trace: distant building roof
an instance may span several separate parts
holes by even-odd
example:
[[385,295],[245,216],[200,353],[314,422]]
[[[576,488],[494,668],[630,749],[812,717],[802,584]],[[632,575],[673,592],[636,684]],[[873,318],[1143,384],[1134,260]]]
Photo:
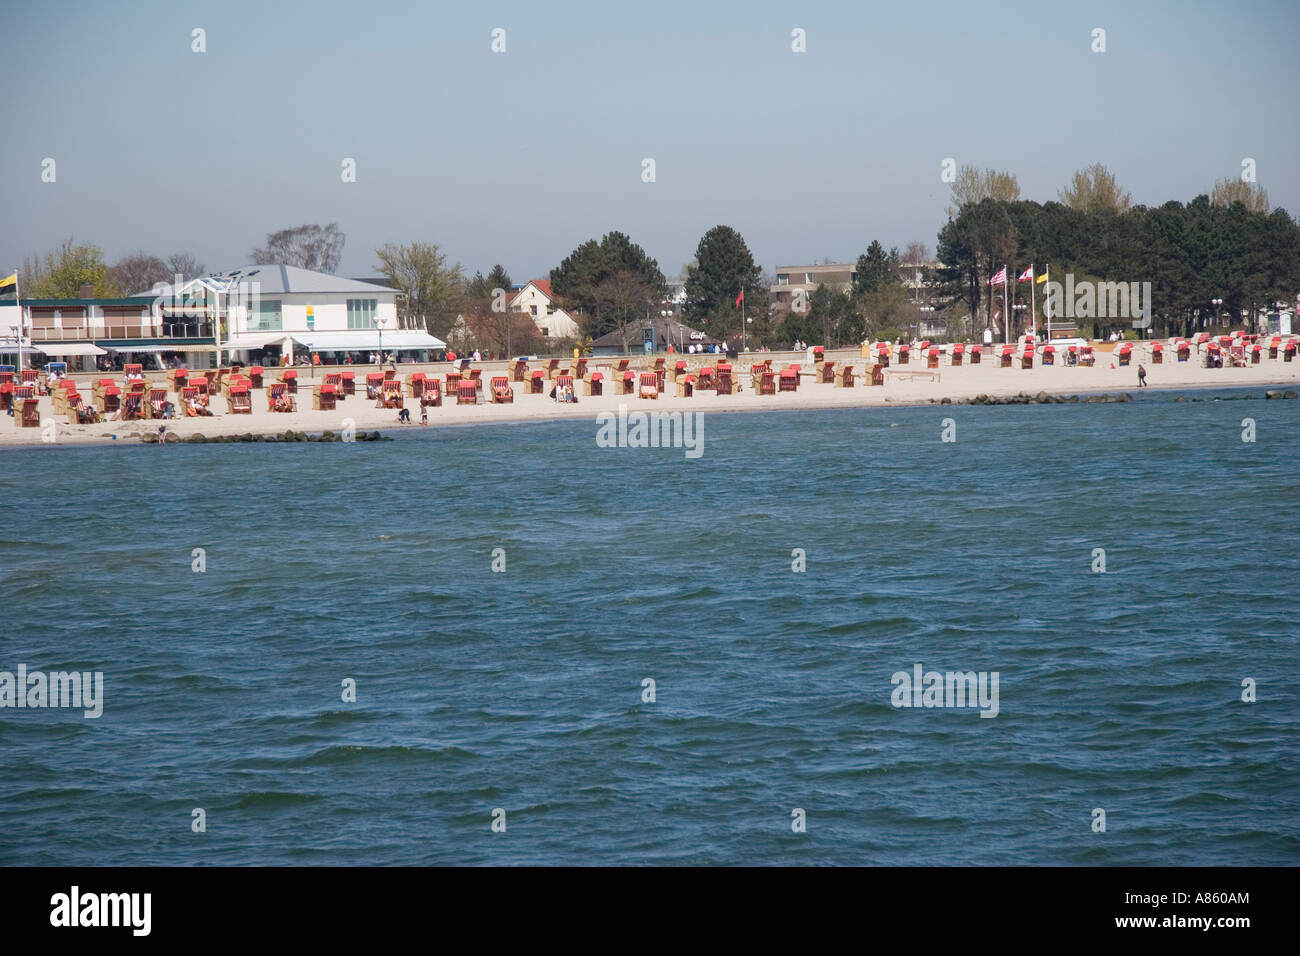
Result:
[[623,348],[625,337],[628,349],[639,351],[643,348],[644,337],[643,330],[648,327],[653,329],[655,351],[663,351],[670,343],[676,348],[693,344],[718,344],[720,340],[664,316],[653,316],[648,320],[640,319],[628,323],[620,330],[615,330],[592,341],[593,348]]
[[396,292],[390,288],[377,286],[374,281],[348,279],[325,273],[282,264],[246,265],[235,270],[207,275],[185,282],[177,290],[170,285],[132,294],[132,298],[155,297],[160,294],[171,295],[197,284],[213,290],[224,291],[229,286],[244,282],[258,282],[261,296],[308,293],[329,294],[373,294],[379,291]]

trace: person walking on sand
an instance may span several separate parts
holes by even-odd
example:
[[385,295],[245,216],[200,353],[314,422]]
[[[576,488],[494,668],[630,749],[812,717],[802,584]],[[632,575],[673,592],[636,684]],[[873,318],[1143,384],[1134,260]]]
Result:
[[1137,370],[1139,387],[1146,387],[1146,370],[1140,363]]

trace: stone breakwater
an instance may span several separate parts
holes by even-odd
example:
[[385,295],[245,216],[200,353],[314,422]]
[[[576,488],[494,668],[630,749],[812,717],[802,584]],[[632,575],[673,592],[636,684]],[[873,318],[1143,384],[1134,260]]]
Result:
[[[321,433],[297,432],[291,430],[276,434],[257,434],[251,433],[220,435],[209,438],[200,432],[186,437],[172,434],[167,434],[166,443],[237,443],[252,442],[275,443],[302,442],[340,442],[348,440],[342,434],[327,430]],[[365,432],[358,431],[351,440],[360,442],[393,440],[376,431]],[[137,436],[144,443],[159,443],[160,437],[157,433],[149,432]]]

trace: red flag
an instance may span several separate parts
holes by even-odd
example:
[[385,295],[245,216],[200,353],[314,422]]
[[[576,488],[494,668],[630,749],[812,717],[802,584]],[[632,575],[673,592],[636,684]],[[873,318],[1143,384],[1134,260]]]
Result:
[[1024,271],[1017,279],[1018,282],[1029,281],[1033,281],[1034,277],[1033,272],[1033,267],[1031,266]]
[[735,299],[734,307],[739,307],[743,301],[744,297],[744,293],[743,288]]

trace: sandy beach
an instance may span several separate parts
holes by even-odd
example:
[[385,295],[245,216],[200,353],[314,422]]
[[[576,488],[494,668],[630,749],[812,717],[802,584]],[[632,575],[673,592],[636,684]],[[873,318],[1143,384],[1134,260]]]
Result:
[[[1113,355],[1100,346],[1095,367],[1035,364],[1032,369],[1000,368],[995,360],[952,367],[945,355],[938,370],[928,370],[922,360],[886,368],[884,386],[862,385],[864,362],[858,349],[827,351],[826,360],[853,366],[857,380],[851,389],[817,382],[804,353],[778,352],[742,354],[734,364],[739,391],[729,396],[698,390],[690,397],[678,397],[671,378],[658,401],[615,395],[607,385],[603,396],[580,395],[577,404],[560,404],[549,398],[550,384],[543,395],[526,394],[526,383],[512,382],[516,399],[510,404],[492,404],[487,384],[477,405],[457,405],[454,398],[429,409],[429,427],[573,418],[594,418],[600,411],[615,411],[621,403],[638,410],[670,410],[715,412],[923,405],[949,399],[956,403],[982,394],[996,398],[1020,394],[1079,395],[1138,391],[1137,365],[1146,367],[1148,388],[1185,389],[1300,385],[1300,362],[1264,359],[1258,366],[1202,368],[1194,351],[1190,361],[1152,365],[1148,344],[1135,346],[1132,366],[1112,368]],[[413,424],[398,424],[396,410],[379,408],[361,393],[340,401],[335,411],[312,410],[310,387],[323,381],[324,368],[302,370],[297,412],[275,413],[268,410],[265,389],[253,391],[252,414],[230,414],[221,395],[211,397],[212,417],[71,425],[67,415],[56,415],[48,395],[39,399],[43,428],[18,427],[16,416],[0,419],[0,447],[49,444],[97,444],[125,440],[133,444],[165,423],[168,433],[182,438],[199,433],[211,437],[231,434],[342,431],[350,425],[358,431],[421,429],[419,400],[405,398]],[[776,370],[797,362],[804,370],[797,391],[757,396],[750,387],[749,365],[770,358]],[[445,376],[448,364],[398,366],[397,375],[404,382],[416,371]],[[717,356],[668,356],[670,367],[684,357],[691,370],[716,363]],[[479,362],[485,384],[495,375],[508,375],[506,361]],[[603,372],[607,384],[614,359],[589,359],[588,372]],[[96,375],[73,375],[83,396],[90,397]],[[644,370],[648,360],[636,355],[629,366],[636,371]],[[355,366],[358,381],[364,382],[365,366]],[[161,383],[161,371],[147,376]],[[268,369],[267,383],[277,376]],[[52,441],[48,423],[54,422]],[[545,367],[536,361],[529,368]]]

